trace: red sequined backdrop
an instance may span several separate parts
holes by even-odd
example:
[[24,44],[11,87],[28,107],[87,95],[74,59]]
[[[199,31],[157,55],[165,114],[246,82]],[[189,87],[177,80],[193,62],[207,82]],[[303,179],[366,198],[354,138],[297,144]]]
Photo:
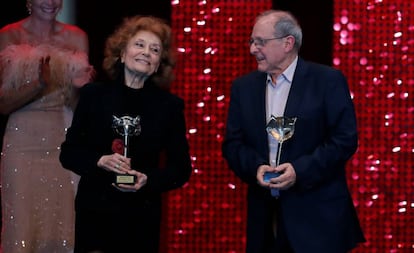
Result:
[[333,64],[344,72],[348,78],[358,117],[360,140],[360,145],[349,166],[349,181],[354,198],[354,203],[358,209],[368,242],[357,252],[414,252],[414,176],[413,172],[414,156],[414,30],[414,2],[402,0],[386,1],[376,0],[342,1],[336,0],[334,11],[334,41]]
[[234,78],[257,67],[248,51],[248,42],[252,22],[256,14],[273,6],[270,0],[228,1],[172,1],[172,21],[179,50],[179,55],[176,81],[174,85],[174,91],[184,98],[186,103],[188,134],[193,162],[194,172],[190,181],[184,188],[170,193],[167,203],[168,220],[163,241],[167,241],[164,252],[175,253],[193,252],[200,253],[208,252],[215,253],[224,252],[229,253],[244,252],[246,207],[245,202],[245,187],[228,168],[221,155],[221,144],[223,137],[229,93],[229,86]]
[[[368,242],[357,249],[356,253],[375,252],[414,252],[413,225],[414,219],[413,165],[414,143],[414,105],[413,101],[414,89],[413,50],[414,42],[414,17],[408,13],[414,10],[412,1],[399,0],[389,1],[336,1],[335,5],[333,65],[343,71],[348,78],[357,110],[360,135],[360,147],[348,166],[350,186]],[[220,147],[223,134],[231,81],[236,77],[257,67],[248,52],[247,42],[254,16],[261,11],[272,7],[271,1],[258,0],[210,1],[184,1],[172,0],[172,19],[179,49],[179,59],[174,91],[186,100],[187,126],[194,168],[194,173],[189,183],[182,189],[169,193],[166,203],[166,219],[163,230],[163,252],[174,253],[243,253],[245,240],[245,186],[230,172],[222,158]]]

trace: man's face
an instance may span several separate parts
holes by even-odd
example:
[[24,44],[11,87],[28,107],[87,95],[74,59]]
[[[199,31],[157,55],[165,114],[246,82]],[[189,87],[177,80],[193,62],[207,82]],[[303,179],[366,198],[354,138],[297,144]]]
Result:
[[289,35],[285,35],[278,37],[275,34],[274,25],[278,17],[272,16],[266,16],[261,18],[256,22],[254,26],[251,34],[250,45],[250,53],[255,56],[258,64],[258,70],[263,72],[270,73],[278,73],[282,71],[287,67],[285,63],[289,52],[291,51],[288,46],[287,41],[288,43]]

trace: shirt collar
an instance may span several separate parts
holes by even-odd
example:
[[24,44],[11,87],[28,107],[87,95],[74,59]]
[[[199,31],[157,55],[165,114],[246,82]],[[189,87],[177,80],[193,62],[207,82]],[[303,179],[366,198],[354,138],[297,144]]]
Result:
[[[292,62],[278,78],[283,78],[290,83],[292,83],[293,78],[294,74],[297,64],[298,60],[298,56],[296,56],[294,60]],[[267,75],[267,83],[272,83],[272,79],[270,75],[268,73]]]

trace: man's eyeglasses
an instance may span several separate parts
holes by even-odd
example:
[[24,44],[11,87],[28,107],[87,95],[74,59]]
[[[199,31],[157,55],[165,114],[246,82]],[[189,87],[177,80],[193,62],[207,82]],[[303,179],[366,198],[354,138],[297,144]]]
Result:
[[285,36],[270,38],[266,38],[266,39],[258,37],[259,38],[250,38],[249,41],[249,45],[250,47],[253,43],[256,47],[260,48],[263,47],[268,43],[266,42],[273,40],[282,39],[290,35],[283,35]]

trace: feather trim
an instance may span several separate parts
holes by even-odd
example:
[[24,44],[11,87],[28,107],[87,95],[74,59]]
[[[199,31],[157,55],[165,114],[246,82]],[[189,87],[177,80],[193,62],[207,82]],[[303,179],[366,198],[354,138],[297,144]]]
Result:
[[89,64],[88,57],[84,52],[76,52],[72,50],[64,49],[47,45],[32,46],[27,44],[21,44],[19,45],[11,45],[7,47],[0,52],[0,66],[2,74],[2,84],[1,88],[4,94],[18,90],[21,86],[29,84],[33,80],[38,80],[39,76],[39,62],[42,57],[50,56],[49,64],[51,72],[51,77],[49,85],[52,90],[62,89],[66,99],[70,99],[72,87],[80,88],[85,84],[92,80],[94,73],[94,68]]

